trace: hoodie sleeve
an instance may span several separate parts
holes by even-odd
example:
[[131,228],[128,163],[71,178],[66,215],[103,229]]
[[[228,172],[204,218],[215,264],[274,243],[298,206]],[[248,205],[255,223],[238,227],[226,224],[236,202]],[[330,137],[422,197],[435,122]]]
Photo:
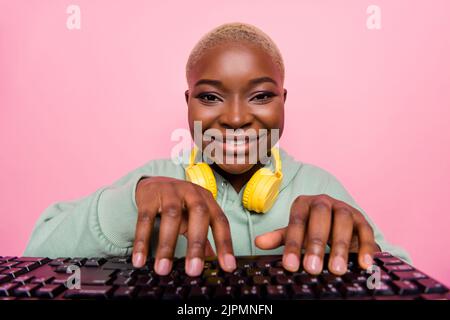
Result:
[[347,191],[343,186],[333,175],[328,173],[329,180],[324,193],[334,198],[342,201],[346,203],[359,210],[364,216],[373,229],[376,243],[378,244],[382,251],[391,253],[393,255],[411,264],[412,262],[410,257],[408,253],[402,248],[398,246],[395,246],[387,242],[384,236],[380,230],[373,222],[362,208],[357,204],[353,198]]
[[113,184],[99,189],[91,195],[74,201],[58,202],[48,207],[39,218],[32,233],[23,256],[69,257],[80,256],[84,257],[105,256],[118,256],[131,254],[137,217],[137,207],[135,201],[135,191],[137,183],[141,178],[153,175],[159,160],[155,160],[142,167],[128,174]]

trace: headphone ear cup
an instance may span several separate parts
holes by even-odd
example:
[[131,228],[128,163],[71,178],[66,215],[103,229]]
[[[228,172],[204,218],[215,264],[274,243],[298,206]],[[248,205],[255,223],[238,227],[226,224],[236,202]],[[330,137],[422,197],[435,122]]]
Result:
[[208,190],[213,194],[215,200],[217,196],[217,187],[214,175],[211,169],[208,164],[204,163],[198,163],[186,169],[185,174],[186,172],[186,180],[198,185],[199,185]]
[[266,168],[262,168],[255,173],[248,182],[243,194],[243,206],[249,210],[259,213],[264,213],[270,210],[274,203],[278,195],[282,179],[274,174],[272,171]]

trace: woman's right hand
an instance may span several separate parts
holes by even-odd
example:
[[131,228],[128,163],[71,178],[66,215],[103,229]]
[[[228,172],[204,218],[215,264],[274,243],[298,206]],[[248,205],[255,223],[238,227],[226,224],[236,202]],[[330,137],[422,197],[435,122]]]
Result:
[[136,227],[132,261],[134,266],[139,268],[145,265],[148,254],[155,219],[159,214],[161,218],[159,230],[159,235],[154,268],[157,274],[166,275],[170,273],[177,239],[180,234],[186,236],[188,241],[185,267],[186,273],[190,276],[199,276],[203,271],[205,255],[214,254],[207,238],[209,225],[211,226],[219,262],[222,269],[231,273],[236,267],[236,261],[234,257],[229,223],[225,215],[213,197],[211,192],[193,183],[168,177],[157,177],[144,178],[138,182],[136,189],[136,202],[138,210],[138,217]]

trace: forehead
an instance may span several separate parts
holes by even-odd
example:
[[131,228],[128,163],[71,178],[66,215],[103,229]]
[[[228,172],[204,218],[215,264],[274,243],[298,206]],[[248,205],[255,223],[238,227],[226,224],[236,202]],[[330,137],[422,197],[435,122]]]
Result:
[[241,85],[252,79],[264,76],[269,76],[281,84],[281,75],[277,66],[273,61],[269,54],[262,49],[256,46],[248,44],[241,44],[229,43],[219,45],[209,49],[202,55],[193,68],[189,77],[189,85],[194,84],[197,80],[205,78],[208,79],[215,79],[219,80],[225,84],[236,85]]

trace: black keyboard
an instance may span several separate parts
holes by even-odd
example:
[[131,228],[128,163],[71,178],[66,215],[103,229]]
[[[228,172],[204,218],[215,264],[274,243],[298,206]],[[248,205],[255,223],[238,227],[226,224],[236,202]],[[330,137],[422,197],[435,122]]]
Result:
[[[282,268],[281,255],[251,256],[237,256],[237,269],[231,273],[226,273],[219,268],[217,260],[210,258],[206,259],[202,275],[198,277],[188,277],[184,271],[184,258],[175,259],[172,272],[166,276],[158,276],[153,269],[153,258],[149,258],[145,267],[137,269],[132,266],[130,257],[96,258],[62,258],[54,259],[31,257],[0,257],[0,300],[29,299],[134,299],[208,301],[209,300],[245,300],[286,299],[290,300],[315,299],[450,299],[449,291],[447,287],[399,259],[387,253],[378,253],[375,258],[379,277],[378,285],[371,280],[377,277],[358,267],[356,254],[350,254],[347,273],[341,276],[334,275],[325,269],[319,276],[311,275],[302,270],[292,273]],[[367,279],[376,286],[370,290]],[[328,255],[323,263],[326,267]],[[78,273],[80,281],[76,282]]]

